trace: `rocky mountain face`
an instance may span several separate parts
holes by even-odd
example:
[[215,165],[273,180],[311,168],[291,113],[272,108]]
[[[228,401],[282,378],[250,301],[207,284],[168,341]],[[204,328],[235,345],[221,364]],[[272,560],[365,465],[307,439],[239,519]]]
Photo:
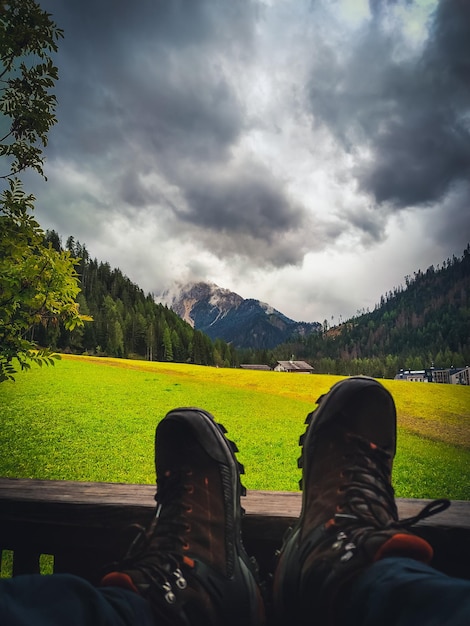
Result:
[[176,313],[195,328],[205,333],[213,340],[220,338],[239,348],[270,349],[288,340],[294,335],[304,335],[319,331],[322,325],[318,323],[295,322],[267,304],[254,299],[245,299],[235,293],[211,283],[199,282],[176,287],[170,292],[161,295],[161,299]]

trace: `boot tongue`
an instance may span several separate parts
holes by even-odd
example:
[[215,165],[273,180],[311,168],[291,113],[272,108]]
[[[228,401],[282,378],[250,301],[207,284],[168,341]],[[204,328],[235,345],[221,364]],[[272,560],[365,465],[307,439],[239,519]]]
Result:
[[183,470],[176,472],[167,470],[159,480],[157,491],[155,498],[157,505],[155,516],[154,535],[153,546],[158,544],[158,548],[163,551],[180,552],[184,541],[182,538],[186,528],[186,523],[184,519],[184,515],[186,511],[186,505],[184,501],[184,497],[187,493],[186,484],[188,480],[189,470]]
[[343,502],[340,508],[346,513],[354,515],[364,523],[377,528],[383,528],[398,520],[398,514],[395,501],[393,488],[390,482],[391,464],[390,455],[374,444],[356,436],[348,436],[355,439],[356,451],[349,461],[350,465],[342,473],[347,477],[340,489],[344,494]]

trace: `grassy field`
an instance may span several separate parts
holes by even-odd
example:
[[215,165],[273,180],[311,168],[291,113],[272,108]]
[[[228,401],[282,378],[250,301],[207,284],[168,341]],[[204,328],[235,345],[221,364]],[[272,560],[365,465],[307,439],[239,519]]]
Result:
[[[86,357],[65,357],[54,368],[37,369],[17,376],[16,382],[0,384],[0,476],[138,483],[154,483],[153,444],[155,426],[168,410],[178,406],[200,406],[210,411],[228,429],[228,436],[236,442],[240,450],[238,457],[247,470],[243,483],[250,489],[297,491],[300,472],[297,468],[299,435],[305,430],[304,417],[314,406],[315,400],[340,378],[326,375],[294,375],[171,364]],[[451,385],[431,385],[393,381],[383,381],[395,398],[399,417],[398,448],[394,471],[394,483],[398,497],[470,499],[470,388]]]

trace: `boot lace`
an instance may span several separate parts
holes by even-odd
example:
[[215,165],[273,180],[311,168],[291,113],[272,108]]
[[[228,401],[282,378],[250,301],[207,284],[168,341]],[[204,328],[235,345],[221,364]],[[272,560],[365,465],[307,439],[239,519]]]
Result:
[[348,456],[348,463],[342,471],[340,476],[345,480],[339,490],[344,496],[335,516],[336,522],[357,520],[361,527],[371,527],[382,530],[391,529],[409,529],[417,523],[422,520],[446,510],[450,505],[450,501],[446,499],[438,499],[426,504],[418,514],[404,519],[399,519],[394,495],[394,490],[390,481],[390,468],[391,458],[389,454],[382,449],[357,435],[347,435],[356,444],[352,447],[355,451]]
[[148,526],[135,525],[131,527],[137,533],[120,564],[120,569],[138,571],[145,582],[136,584],[143,591],[157,587],[162,589],[165,601],[169,604],[176,603],[176,596],[173,589],[173,584],[179,589],[185,589],[188,585],[182,571],[183,551],[187,546],[186,535],[190,528],[186,516],[192,509],[186,497],[193,491],[190,479],[192,472],[188,469],[183,469],[177,472],[166,472],[158,482],[157,492],[155,498],[157,504],[154,516]]

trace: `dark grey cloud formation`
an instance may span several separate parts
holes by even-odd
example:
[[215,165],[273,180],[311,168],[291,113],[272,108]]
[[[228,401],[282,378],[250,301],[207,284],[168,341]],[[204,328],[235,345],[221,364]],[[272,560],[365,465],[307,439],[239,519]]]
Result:
[[[465,247],[463,232],[469,232],[470,98],[470,2],[462,0],[366,0],[236,0],[74,0],[39,0],[65,32],[56,60],[61,75],[57,87],[59,124],[52,130],[46,154],[47,185],[31,181],[41,224],[78,237],[91,251],[121,268],[146,289],[162,292],[170,281],[188,276],[209,280],[270,302],[274,292],[281,300],[272,304],[284,312],[292,283],[303,293],[313,280],[322,296],[344,279],[340,301],[346,301],[355,290],[350,272],[365,275],[355,260],[376,250],[377,284],[371,295],[373,306],[382,292],[400,281],[402,276],[386,278],[389,266],[401,271],[388,257],[395,243],[417,251],[402,273],[409,273],[430,261],[436,263]],[[317,315],[285,310],[293,317],[315,319]],[[263,292],[243,291],[240,285],[250,282]],[[304,301],[310,307],[316,298],[306,292]],[[353,302],[350,313],[368,304]],[[338,293],[331,295],[330,306],[337,306]],[[416,232],[424,234],[418,246]]]
[[189,210],[179,213],[181,217],[200,226],[213,228],[217,231],[224,231],[249,234],[253,237],[269,242],[275,233],[283,232],[291,227],[301,226],[302,212],[286,198],[281,183],[273,178],[269,171],[257,164],[248,164],[241,168],[237,167],[227,172],[212,172],[202,180],[195,178],[186,184],[186,194]]
[[[311,77],[308,89],[312,116],[315,123],[325,123],[351,154],[358,156],[354,171],[360,187],[373,195],[377,203],[386,202],[401,208],[440,201],[451,189],[453,184],[470,177],[470,3],[463,0],[447,0],[437,3],[427,40],[419,51],[413,50],[398,28],[391,28],[393,14],[390,8],[411,3],[375,1],[371,2],[372,17],[355,37],[340,48],[336,44],[331,44],[327,34],[313,42],[314,50]],[[367,157],[359,156],[367,149]]]
[[[136,4],[104,1],[97,3],[86,1],[61,6],[55,19],[67,30],[59,59],[61,78],[58,87],[60,125],[68,127],[67,135],[61,129],[58,139],[65,138],[60,150],[68,150],[72,156],[80,152],[94,156],[121,145],[123,150],[133,147],[131,142],[137,142],[140,149],[155,151],[153,157],[163,162],[163,154],[195,156],[202,153],[202,158],[217,158],[235,140],[242,127],[241,105],[218,63],[215,51],[221,37],[219,30],[227,30],[228,24],[221,24],[216,11],[210,12],[218,3],[189,2],[140,2]],[[251,22],[241,24],[237,38],[241,47],[249,46]],[[232,14],[229,10],[223,20],[230,21]]]
[[[52,134],[49,158],[65,158],[78,164],[82,170],[103,171],[113,187],[116,201],[137,207],[158,201],[173,209],[178,217],[214,233],[215,238],[222,229],[268,242],[277,238],[278,234],[300,226],[301,214],[279,181],[261,164],[248,159],[234,167],[232,151],[249,124],[244,103],[237,91],[233,75],[250,60],[260,7],[249,0],[233,3],[210,0],[181,0],[177,2],[94,2],[87,1],[57,5],[46,2],[66,34],[58,60],[61,74],[58,89],[60,129]],[[156,172],[180,191],[187,204],[179,208],[153,188],[146,187],[141,177]],[[274,263],[277,255],[273,252],[265,261]]]

